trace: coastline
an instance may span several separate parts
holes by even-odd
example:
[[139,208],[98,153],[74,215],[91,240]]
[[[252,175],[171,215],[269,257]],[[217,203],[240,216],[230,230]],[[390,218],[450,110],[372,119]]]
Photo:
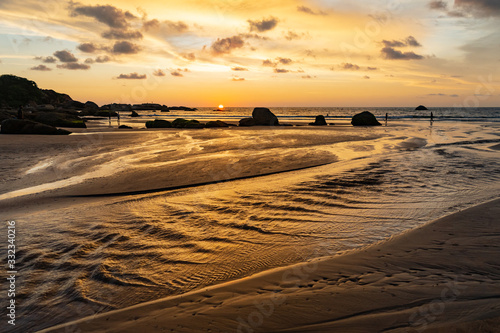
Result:
[[84,332],[128,332],[173,330],[177,332],[205,331],[220,332],[232,331],[245,332],[275,331],[290,332],[329,332],[337,330],[344,332],[359,332],[369,326],[371,331],[400,332],[449,332],[458,329],[477,332],[489,331],[500,324],[498,301],[500,297],[500,257],[496,254],[500,237],[500,224],[496,222],[500,212],[500,198],[448,216],[373,245],[337,256],[322,258],[286,267],[263,272],[246,278],[201,289],[191,292],[85,318],[40,331],[45,332],[63,332],[71,328]]

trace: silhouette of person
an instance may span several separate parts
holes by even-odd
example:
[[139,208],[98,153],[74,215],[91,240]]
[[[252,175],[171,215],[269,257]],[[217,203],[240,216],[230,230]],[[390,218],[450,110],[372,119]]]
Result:
[[17,118],[20,119],[24,119],[23,108],[21,105],[18,110]]

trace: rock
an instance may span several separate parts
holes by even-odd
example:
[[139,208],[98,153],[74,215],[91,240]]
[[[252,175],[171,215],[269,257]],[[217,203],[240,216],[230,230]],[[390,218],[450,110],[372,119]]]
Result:
[[72,102],[68,102],[66,106],[67,107],[81,110],[85,108],[85,104],[81,102],[77,101],[70,101]]
[[99,110],[99,106],[95,103],[91,101],[87,101],[84,105],[84,108],[94,110]]
[[129,116],[132,117],[140,117],[140,116],[136,111],[132,111],[131,115]]
[[122,129],[134,129],[132,127],[125,125],[121,125],[117,128]]
[[185,123],[184,128],[192,128],[190,129],[199,128],[204,128],[205,126],[205,124],[198,122],[200,121],[194,120],[190,120]]
[[172,123],[172,127],[177,128],[184,128],[188,121],[189,120],[187,120],[183,118],[176,118]]
[[425,106],[421,105],[420,105],[414,110],[428,110]]
[[145,125],[146,125],[147,128],[172,128],[172,123],[166,120],[162,120],[156,119],[153,121],[147,121]]
[[252,113],[252,117],[255,121],[256,125],[273,126],[278,126],[279,124],[278,118],[267,108],[255,108]]
[[311,123],[309,123],[309,125],[318,126],[323,126],[327,125],[325,118],[323,115],[319,115],[317,116],[316,117],[315,122]]
[[49,104],[45,104],[43,105],[39,105],[37,106],[37,110],[42,111],[51,111],[55,110],[55,107],[53,105]]
[[214,121],[210,121],[205,124],[205,128],[216,128],[229,127],[229,124],[226,123],[222,121],[218,120]]
[[27,115],[30,120],[51,126],[58,127],[83,128],[87,128],[85,122],[77,116],[70,114],[66,113],[54,112],[39,112],[33,115]]
[[244,118],[239,121],[239,126],[244,127],[256,126],[256,122],[254,118]]
[[2,109],[4,110],[0,110],[0,122],[7,119],[12,119],[16,117],[17,113],[17,112],[10,110]]
[[367,111],[354,115],[352,119],[351,124],[354,126],[381,126],[381,125],[377,120],[373,114]]
[[28,134],[51,135],[67,135],[71,133],[71,132],[62,129],[58,129],[52,126],[47,125],[27,120],[12,119],[8,119],[3,121],[2,120],[0,134]]

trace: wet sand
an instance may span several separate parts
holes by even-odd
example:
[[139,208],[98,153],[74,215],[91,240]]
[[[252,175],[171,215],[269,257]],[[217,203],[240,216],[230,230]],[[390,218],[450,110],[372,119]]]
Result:
[[143,304],[86,318],[48,329],[41,332],[65,332],[69,331],[90,332],[203,332],[462,332],[496,332],[500,324],[500,224],[498,220],[500,213],[500,199],[456,213],[377,244],[336,256],[322,258],[291,266],[267,271],[246,278]]

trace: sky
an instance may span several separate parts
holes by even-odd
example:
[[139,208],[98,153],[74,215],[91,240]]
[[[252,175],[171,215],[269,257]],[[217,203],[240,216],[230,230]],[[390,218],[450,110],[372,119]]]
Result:
[[37,82],[39,87],[69,94],[73,99],[85,102],[90,99],[98,104],[155,102],[167,105],[206,106],[328,106],[332,107],[355,106],[454,106],[477,107],[500,106],[500,0],[373,0],[369,1],[309,0],[156,0],[152,1],[112,0],[101,2],[94,0],[69,1],[61,0],[0,0],[0,73],[17,75]]

